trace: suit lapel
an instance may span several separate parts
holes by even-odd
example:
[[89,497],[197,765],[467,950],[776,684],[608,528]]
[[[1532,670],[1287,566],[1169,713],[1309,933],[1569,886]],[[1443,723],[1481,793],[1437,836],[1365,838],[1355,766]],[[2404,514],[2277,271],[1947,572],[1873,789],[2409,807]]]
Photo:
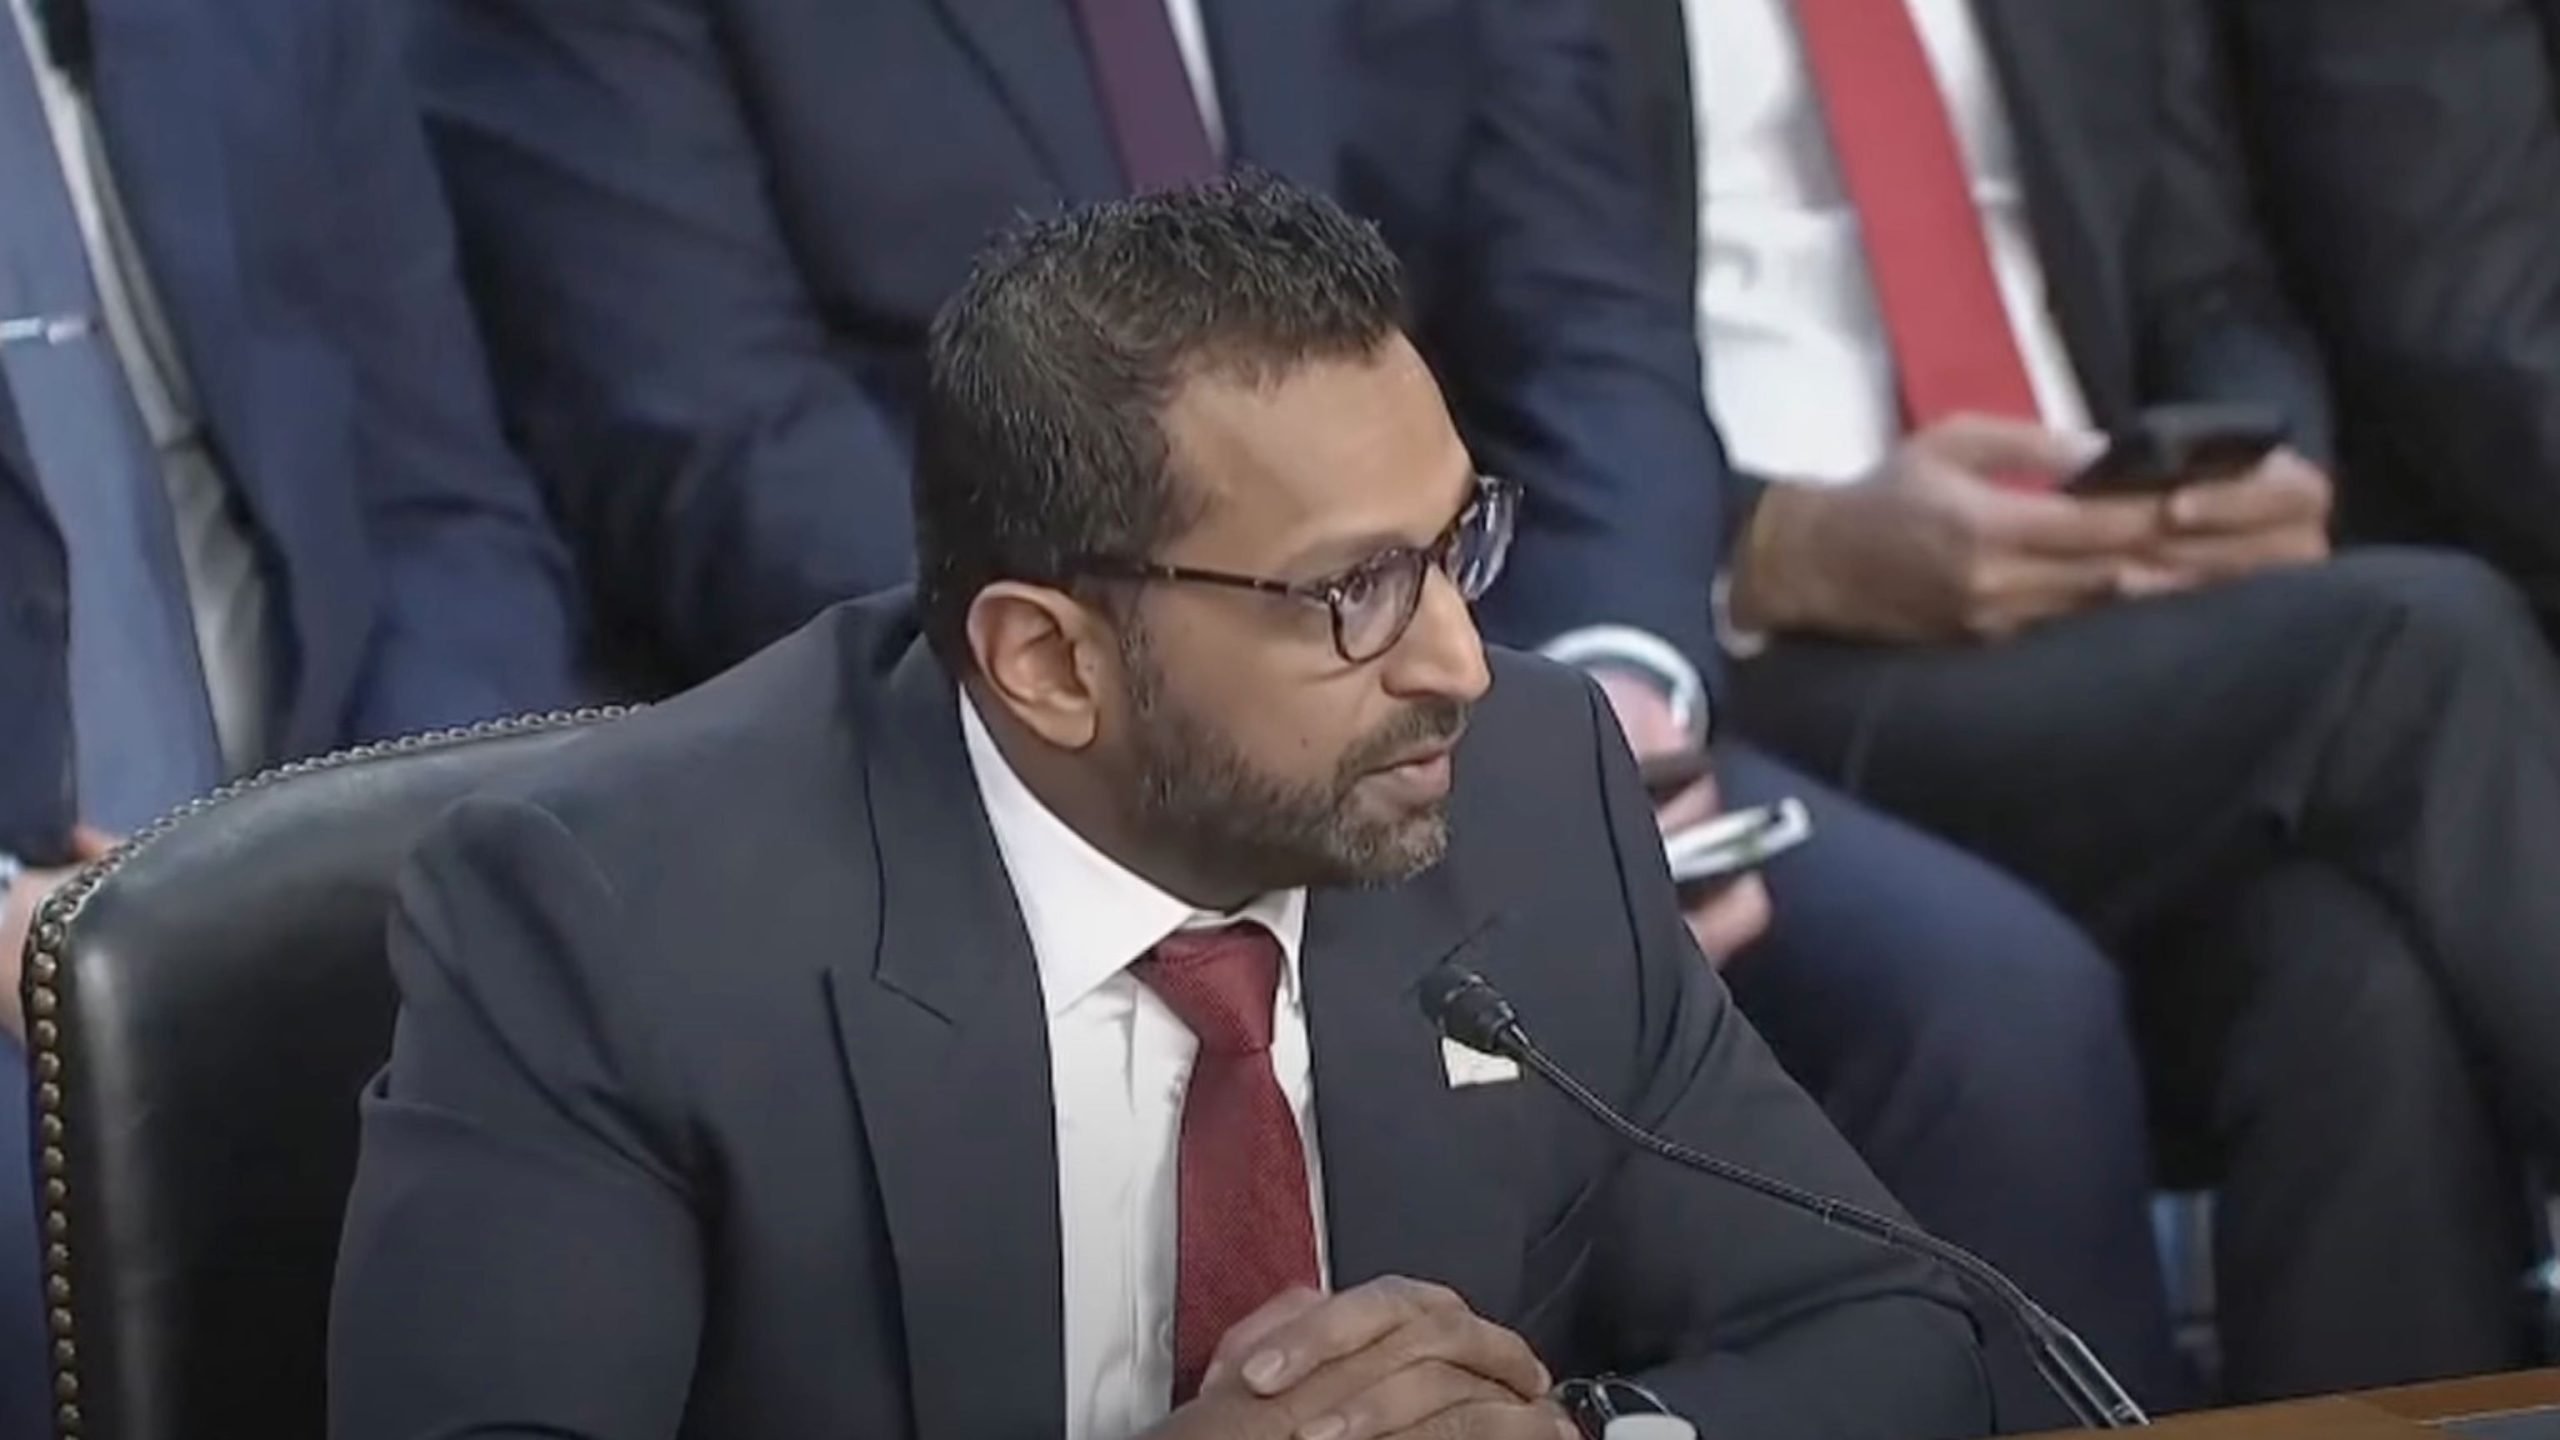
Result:
[[830,993],[888,1223],[904,1323],[915,1433],[938,1436],[1063,1433],[1063,1305],[1055,1140],[1045,1020],[1035,964],[968,766],[951,679],[918,642],[893,671],[884,699],[860,717],[882,898],[877,954],[843,964],[830,976]]
[[2088,58],[2063,41],[2054,7],[2067,7],[2072,0],[1973,0],[1976,17],[1999,82],[2023,184],[2033,239],[2047,273],[2051,305],[2084,386],[2102,421],[2133,389],[2122,358],[2130,342],[2115,319],[2107,237],[2116,224],[2102,188],[2110,168],[2106,159],[2077,152],[2069,141],[2080,133],[2070,120],[2076,103],[2069,87],[2086,82]]
[[1343,66],[1340,0],[1201,0],[1216,73],[1217,90],[1230,156],[1309,187],[1329,191],[1338,189],[1339,136],[1333,121],[1344,99],[1334,91]]
[[1468,1178],[1482,1169],[1469,1143],[1474,1123],[1446,1078],[1438,1036],[1417,1007],[1417,981],[1439,961],[1483,939],[1492,928],[1461,893],[1451,865],[1443,865],[1415,883],[1381,890],[1323,892],[1311,904],[1304,964],[1315,1079],[1316,1131],[1326,1198],[1325,1222],[1333,1283],[1338,1290],[1389,1273],[1449,1284],[1484,1315],[1507,1315],[1516,1299],[1522,1220],[1508,1202]]
[[245,378],[233,352],[219,348],[217,340],[256,334],[247,311],[228,156],[232,144],[225,109],[207,87],[221,79],[205,60],[219,45],[184,33],[191,15],[157,0],[95,0],[92,23],[96,28],[95,106],[108,161],[156,292],[205,409],[216,416],[235,414]]
[[934,0],[959,36],[986,69],[1023,132],[1071,203],[1086,203],[1116,196],[1126,190],[1067,0]]
[[[352,373],[341,350],[263,304],[273,291],[244,257],[244,235],[255,245],[257,214],[244,212],[238,184],[283,162],[243,162],[280,145],[279,129],[307,118],[261,89],[263,73],[242,63],[240,44],[200,32],[203,25],[233,23],[229,10],[160,0],[93,0],[95,113],[111,177],[230,491],[276,562],[298,574],[360,575],[368,562],[355,548],[363,529],[355,489],[343,484],[342,420],[351,404]],[[369,627],[360,623],[322,624],[312,597],[286,585],[271,607],[290,640],[292,697],[277,739],[291,751],[335,744]],[[321,602],[342,611],[371,604],[370,595],[338,595]]]

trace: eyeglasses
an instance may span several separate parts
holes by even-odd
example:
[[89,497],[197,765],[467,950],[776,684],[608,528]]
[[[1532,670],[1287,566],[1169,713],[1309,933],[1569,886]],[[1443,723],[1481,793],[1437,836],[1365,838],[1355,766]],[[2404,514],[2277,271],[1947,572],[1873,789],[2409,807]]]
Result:
[[1093,557],[1074,567],[1085,575],[1136,581],[1214,585],[1271,594],[1327,608],[1335,647],[1346,663],[1360,664],[1384,654],[1400,641],[1418,612],[1428,572],[1437,568],[1470,604],[1480,598],[1501,574],[1515,529],[1520,489],[1511,482],[1480,476],[1467,503],[1444,531],[1427,546],[1392,546],[1331,577],[1299,582],[1109,557]]

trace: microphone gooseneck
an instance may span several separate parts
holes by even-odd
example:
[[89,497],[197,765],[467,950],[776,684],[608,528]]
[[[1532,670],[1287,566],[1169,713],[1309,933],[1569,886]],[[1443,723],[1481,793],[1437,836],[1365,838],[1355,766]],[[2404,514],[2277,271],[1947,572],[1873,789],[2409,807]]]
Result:
[[2000,1305],[2027,1336],[2039,1375],[2086,1428],[2125,1428],[2149,1424],[2147,1416],[2082,1340],[1999,1269],[1968,1250],[1894,1218],[1768,1176],[1653,1133],[1625,1117],[1541,1050],[1508,1000],[1483,977],[1453,963],[1440,966],[1424,980],[1419,997],[1424,1013],[1445,1037],[1465,1047],[1522,1064],[1617,1136],[1646,1152],[1752,1192],[1878,1244],[1940,1264]]

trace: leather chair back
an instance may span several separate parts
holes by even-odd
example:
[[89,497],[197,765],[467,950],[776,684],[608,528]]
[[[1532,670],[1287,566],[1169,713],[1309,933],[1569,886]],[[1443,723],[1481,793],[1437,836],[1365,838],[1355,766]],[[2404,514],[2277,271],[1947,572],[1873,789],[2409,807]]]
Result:
[[325,1430],[325,1340],[332,1271],[357,1148],[357,1096],[387,1058],[397,1001],[385,961],[386,916],[397,871],[423,829],[453,802],[505,771],[555,754],[612,712],[577,712],[419,737],[296,764],[229,788],[156,825],[58,891],[38,919],[25,979],[56,1433],[70,1440],[321,1440]]

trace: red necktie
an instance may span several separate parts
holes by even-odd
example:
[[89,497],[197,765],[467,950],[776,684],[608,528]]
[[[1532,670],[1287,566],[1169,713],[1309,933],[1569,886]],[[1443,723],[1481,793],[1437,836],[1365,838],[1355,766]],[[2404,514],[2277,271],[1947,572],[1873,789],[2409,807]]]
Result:
[[1320,1284],[1306,1157],[1294,1114],[1276,1079],[1269,1054],[1283,954],[1275,937],[1258,924],[1180,933],[1162,942],[1132,969],[1199,1040],[1180,1122],[1174,1405],[1194,1396],[1216,1346],[1231,1327],[1287,1288]]
[[1131,193],[1144,193],[1178,187],[1215,176],[1220,169],[1163,0],[1075,0],[1074,6],[1105,117]]
[[1794,0],[1798,22],[1845,188],[1857,214],[1864,248],[1895,362],[1905,425],[1920,428],[1963,412],[2032,421],[2041,413],[1997,280],[1954,127],[1905,0]]

